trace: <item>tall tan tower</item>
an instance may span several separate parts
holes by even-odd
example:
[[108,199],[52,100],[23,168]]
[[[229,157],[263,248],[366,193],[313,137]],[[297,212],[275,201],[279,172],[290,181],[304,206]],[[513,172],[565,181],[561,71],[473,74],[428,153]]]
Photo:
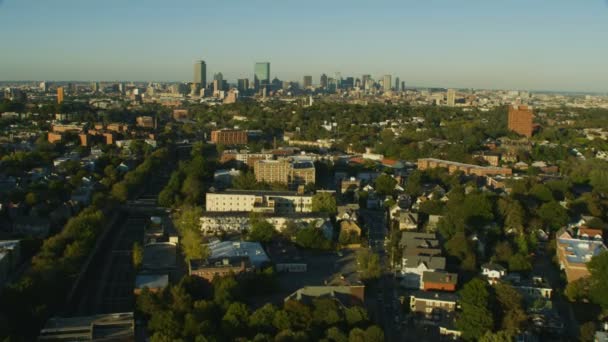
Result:
[[64,88],[62,87],[58,87],[57,90],[57,103],[60,104],[64,101]]
[[533,133],[533,118],[534,116],[532,110],[527,107],[529,106],[522,105],[517,106],[510,106],[508,114],[508,129],[517,133],[523,135],[527,137],[532,137]]

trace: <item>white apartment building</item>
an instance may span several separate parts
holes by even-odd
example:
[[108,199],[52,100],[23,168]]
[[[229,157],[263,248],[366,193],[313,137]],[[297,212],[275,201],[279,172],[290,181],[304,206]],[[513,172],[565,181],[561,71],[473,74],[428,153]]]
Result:
[[254,212],[284,214],[299,213],[306,213],[312,211],[312,194],[300,194],[296,192],[280,191],[257,191],[235,190],[227,190],[223,192],[210,192],[206,194],[206,211],[211,212]]

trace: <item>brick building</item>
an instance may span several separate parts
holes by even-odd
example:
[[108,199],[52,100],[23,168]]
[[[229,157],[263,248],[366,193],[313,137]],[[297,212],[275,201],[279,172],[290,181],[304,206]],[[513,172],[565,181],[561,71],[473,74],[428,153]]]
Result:
[[446,168],[451,173],[459,171],[463,172],[466,175],[474,175],[481,176],[500,175],[507,176],[512,174],[512,170],[509,168],[505,168],[486,166],[481,166],[450,161],[431,158],[421,158],[423,159],[418,159],[417,166],[419,170],[423,170],[435,168]]
[[510,106],[508,114],[508,129],[526,137],[532,137],[534,128],[533,121],[533,113],[531,109],[524,105],[518,106]]
[[248,140],[247,132],[242,130],[236,130],[225,129],[221,130],[215,130],[211,132],[211,141],[216,144],[229,145],[242,145],[247,144]]

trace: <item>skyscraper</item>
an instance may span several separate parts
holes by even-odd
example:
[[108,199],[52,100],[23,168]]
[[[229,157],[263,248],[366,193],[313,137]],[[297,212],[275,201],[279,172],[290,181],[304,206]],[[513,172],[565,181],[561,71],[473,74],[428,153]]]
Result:
[[447,105],[451,107],[455,106],[455,96],[456,94],[454,89],[448,89],[447,92],[446,96],[447,98]]
[[64,101],[64,88],[62,87],[58,87],[57,90],[57,103],[60,104]]
[[254,72],[254,86],[256,90],[257,90],[264,86],[265,87],[270,84],[270,62],[259,62],[255,63]]
[[401,90],[404,91],[405,91],[405,83],[403,80],[401,83]]
[[205,88],[207,84],[206,69],[206,65],[205,61],[202,60],[198,61],[194,64],[194,75],[193,82],[203,88]]
[[312,88],[312,76],[304,76],[303,79],[303,89]]
[[326,74],[322,74],[320,78],[320,85],[322,89],[326,89],[328,85],[328,78]]
[[371,87],[371,75],[367,74],[363,74],[365,75],[362,75],[362,87],[365,89],[370,89]]
[[391,89],[392,83],[391,79],[391,75],[387,74],[388,75],[384,75],[383,80],[383,85],[384,91],[388,91]]
[[395,82],[394,90],[399,91],[403,89],[400,89],[400,81],[399,77],[396,77]]
[[219,73],[214,74],[214,81],[217,81],[217,85],[218,89],[216,90],[223,90],[224,88],[224,82],[223,75],[221,72],[217,72]]
[[238,79],[237,82],[237,88],[239,91],[240,92],[246,92],[249,88],[249,79],[247,78],[243,78],[245,79]]

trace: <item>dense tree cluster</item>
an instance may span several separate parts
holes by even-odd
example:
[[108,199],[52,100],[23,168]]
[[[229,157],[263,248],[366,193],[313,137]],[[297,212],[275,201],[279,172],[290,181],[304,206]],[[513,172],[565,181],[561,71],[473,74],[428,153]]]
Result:
[[209,150],[209,146],[199,143],[193,145],[190,161],[180,162],[177,170],[172,173],[169,182],[159,194],[158,199],[159,205],[167,207],[185,205],[193,205],[202,204],[206,187],[205,185],[210,183],[213,177],[214,167],[214,161],[209,158],[204,157],[205,152]]
[[200,279],[185,277],[178,285],[172,286],[157,294],[144,290],[137,300],[137,309],[147,319],[152,341],[164,341],[173,340],[196,341],[246,340],[261,341],[384,341],[383,331],[370,323],[366,310],[360,306],[344,307],[331,298],[314,299],[311,304],[290,300],[285,302],[282,307],[266,304],[252,311],[246,303],[252,289],[263,285],[264,278],[249,279],[257,285],[252,287],[249,281],[237,281],[232,275],[224,278],[215,278],[210,289]]

